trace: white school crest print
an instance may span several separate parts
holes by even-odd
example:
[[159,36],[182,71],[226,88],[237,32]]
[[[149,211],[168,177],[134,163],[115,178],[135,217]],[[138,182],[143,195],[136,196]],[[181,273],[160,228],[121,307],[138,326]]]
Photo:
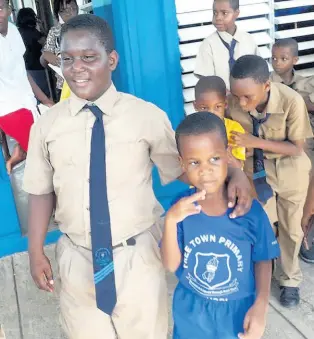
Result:
[[[192,288],[202,296],[208,298],[225,298],[234,293],[239,292],[237,275],[243,271],[243,264],[242,257],[237,246],[229,240],[220,236],[218,240],[216,235],[206,235],[202,235],[194,238],[190,243],[191,247],[195,246],[196,251],[194,251],[186,244],[185,251],[186,265],[187,271],[186,278]],[[221,250],[218,252],[209,252],[209,253],[197,251],[198,244],[207,243],[210,238],[212,244],[217,243],[221,246]],[[229,246],[230,253],[224,253]],[[195,256],[189,260],[190,255]],[[189,269],[190,264],[194,266]],[[235,249],[234,253],[231,249]],[[238,254],[238,258],[237,260],[236,254]]]

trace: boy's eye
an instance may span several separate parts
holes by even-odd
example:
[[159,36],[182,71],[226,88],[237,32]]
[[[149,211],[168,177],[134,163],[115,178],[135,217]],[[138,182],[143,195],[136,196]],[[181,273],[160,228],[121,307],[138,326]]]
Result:
[[224,107],[221,105],[217,105],[216,108],[216,110],[220,110]]
[[62,56],[62,61],[65,62],[70,62],[72,59],[69,57],[64,56],[63,58]]
[[207,109],[207,108],[203,106],[202,108],[201,106],[201,111],[206,111]]
[[224,17],[225,16],[228,15],[228,12],[223,12]]
[[82,59],[83,61],[90,62],[94,61],[96,58],[96,56],[92,55],[86,55],[88,56],[83,56]]
[[188,165],[194,166],[198,165],[198,162],[196,161],[192,161],[188,163],[190,164]]
[[276,57],[272,57],[272,60],[275,61],[278,59]]
[[220,160],[220,157],[218,156],[214,157],[213,156],[210,160],[211,164],[212,163],[216,162]]

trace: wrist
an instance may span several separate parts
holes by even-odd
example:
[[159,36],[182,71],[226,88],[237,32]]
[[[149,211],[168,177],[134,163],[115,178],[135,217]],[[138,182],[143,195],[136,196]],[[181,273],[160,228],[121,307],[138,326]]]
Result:
[[267,298],[263,297],[257,297],[255,301],[254,306],[258,308],[262,311],[266,311],[268,307],[268,302]]
[[31,257],[36,256],[40,256],[44,255],[44,250],[43,246],[30,246],[28,250],[30,258]]
[[165,218],[165,227],[176,227],[176,226],[178,222],[174,216],[168,213]]
[[256,149],[256,148],[263,149],[263,139],[255,136],[254,135],[253,144],[251,148]]

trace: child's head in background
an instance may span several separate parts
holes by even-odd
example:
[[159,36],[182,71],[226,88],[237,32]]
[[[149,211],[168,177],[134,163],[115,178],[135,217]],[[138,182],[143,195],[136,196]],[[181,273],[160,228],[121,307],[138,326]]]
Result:
[[226,96],[227,94],[226,85],[224,81],[220,77],[216,76],[207,76],[201,78],[196,85],[195,90],[195,97],[194,106],[195,110],[199,112],[206,111],[211,112],[216,115],[220,118],[223,119],[225,115],[225,110],[227,106],[227,100]]
[[270,87],[270,79],[269,81],[270,74],[267,62],[262,57],[254,55],[246,55],[239,58],[236,62],[231,71],[230,83],[232,95],[238,100],[239,104],[244,111],[249,112],[259,108],[267,103],[269,97]]
[[234,35],[236,28],[235,22],[240,14],[239,7],[239,0],[215,0],[213,4],[213,17],[212,21],[217,31],[222,32],[227,32],[232,35]]
[[284,75],[292,75],[295,66],[299,60],[298,55],[298,44],[296,40],[291,38],[283,39],[276,41],[272,48],[272,65],[276,73],[281,76]]

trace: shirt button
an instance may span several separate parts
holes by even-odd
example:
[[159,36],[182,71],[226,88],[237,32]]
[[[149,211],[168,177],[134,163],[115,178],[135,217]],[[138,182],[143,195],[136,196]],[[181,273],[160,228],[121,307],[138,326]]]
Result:
[[86,207],[86,210],[89,211],[90,211],[90,207]]

